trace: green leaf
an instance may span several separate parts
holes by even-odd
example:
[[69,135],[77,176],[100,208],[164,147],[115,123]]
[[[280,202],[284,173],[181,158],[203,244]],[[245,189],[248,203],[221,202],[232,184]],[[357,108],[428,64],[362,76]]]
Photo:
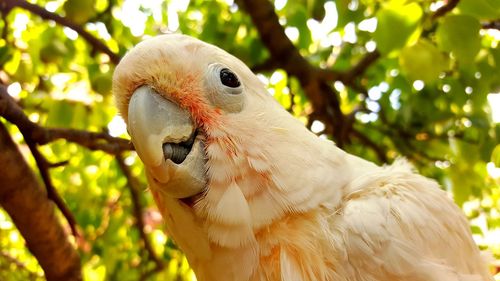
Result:
[[471,225],[471,230],[473,234],[484,235],[482,230],[479,226],[473,225],[472,227]]
[[338,26],[340,27],[344,27],[347,23],[352,22],[358,23],[359,22],[365,19],[365,15],[363,15],[363,9],[357,9],[353,11],[353,10],[348,8],[351,2],[350,0],[336,0],[335,3],[337,9],[338,19]]
[[481,26],[478,20],[473,17],[465,15],[450,15],[445,17],[443,21],[439,26],[436,33],[438,46],[444,51],[451,51],[458,61],[468,65],[474,62],[475,58],[479,51],[481,45],[479,33]]
[[25,56],[27,58],[21,60],[16,71],[13,75],[14,79],[19,82],[28,82],[32,81],[35,77],[33,77],[34,73],[33,63],[32,62],[30,58]]
[[308,0],[307,3],[307,5],[309,12],[315,20],[320,21],[322,21],[324,19],[326,12],[325,14],[325,10],[324,5],[326,1],[324,0]]
[[94,6],[96,2],[93,0],[67,0],[64,4],[63,8],[68,19],[77,24],[82,24],[86,22],[90,19],[96,14],[96,10]]
[[3,46],[1,47],[0,48],[0,65],[4,65],[5,63],[6,62],[11,59],[12,55],[11,52],[13,51],[7,46]]
[[46,126],[53,127],[70,127],[72,124],[74,109],[73,105],[70,102],[63,100],[58,101],[54,100],[49,105],[49,110],[48,117],[46,122]]
[[500,1],[496,0],[461,0],[457,7],[459,11],[463,14],[473,16],[481,20],[495,20],[500,18]]
[[491,154],[491,160],[495,165],[496,167],[500,167],[500,144],[498,144],[493,150]]
[[411,80],[422,80],[427,83],[431,83],[438,79],[440,73],[448,69],[449,64],[445,56],[428,40],[423,39],[413,45],[405,47],[401,52],[399,59],[402,70]]
[[111,94],[112,82],[112,77],[111,73],[107,72],[109,73],[99,73],[95,75],[90,79],[91,81],[91,86],[94,91],[104,96],[107,96]]
[[303,49],[307,49],[311,43],[312,39],[311,38],[311,32],[308,27],[306,23],[308,18],[307,14],[306,9],[301,7],[297,7],[294,12],[289,18],[288,25],[296,27],[299,31],[298,46]]
[[376,17],[378,22],[377,24],[377,28],[374,33],[374,39],[377,44],[378,50],[383,54],[388,54],[393,51],[403,48],[409,41],[413,34],[418,33],[418,24],[423,14],[421,7],[417,3],[413,3],[405,5],[402,5],[398,3],[392,3],[392,4],[383,8],[377,12]]

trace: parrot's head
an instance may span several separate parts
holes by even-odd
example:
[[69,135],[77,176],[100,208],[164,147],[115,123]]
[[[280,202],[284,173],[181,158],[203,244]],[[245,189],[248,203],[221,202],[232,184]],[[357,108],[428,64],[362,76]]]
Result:
[[[177,198],[189,197],[201,193],[206,187],[208,179],[206,160],[211,156],[207,150],[211,142],[227,141],[229,146],[235,145],[234,138],[227,129],[235,123],[234,116],[241,118],[243,112],[250,106],[248,96],[255,95],[264,98],[260,83],[252,73],[242,62],[218,48],[187,36],[176,34],[169,34],[147,40],[139,44],[121,60],[114,74],[114,85],[113,89],[119,110],[128,126],[128,130],[138,154],[152,177],[163,189],[165,193]],[[232,153],[231,147],[221,153]]]
[[209,240],[221,246],[238,247],[255,241],[255,232],[290,212],[303,212],[314,206],[328,194],[315,192],[312,188],[303,188],[313,183],[319,187],[325,186],[336,180],[331,170],[331,162],[337,159],[326,156],[334,146],[319,139],[305,128],[303,124],[288,113],[267,91],[264,85],[243,62],[221,49],[188,36],[176,34],[168,34],[145,40],[127,53],[116,68],[113,79],[113,92],[120,112],[127,124],[128,130],[136,150],[144,165],[152,191],[175,199],[199,221],[203,222],[202,228]]

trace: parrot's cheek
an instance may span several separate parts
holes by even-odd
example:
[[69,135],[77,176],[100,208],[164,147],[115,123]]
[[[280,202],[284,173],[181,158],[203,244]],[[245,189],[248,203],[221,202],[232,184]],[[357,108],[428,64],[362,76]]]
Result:
[[203,192],[206,186],[206,172],[205,167],[206,159],[204,149],[203,137],[198,134],[195,139],[190,151],[182,162],[178,164],[174,163],[171,159],[166,159],[161,165],[154,167],[147,167],[148,177],[156,182],[156,188],[160,189],[159,191],[175,198],[187,198]]
[[128,129],[137,152],[146,168],[147,175],[155,184],[155,188],[167,195],[177,198],[186,198],[200,193],[206,188],[206,172],[205,167],[206,159],[204,150],[203,135],[197,132],[188,111],[182,109],[175,103],[163,97],[150,87],[143,86],[135,90],[130,100],[128,111]]

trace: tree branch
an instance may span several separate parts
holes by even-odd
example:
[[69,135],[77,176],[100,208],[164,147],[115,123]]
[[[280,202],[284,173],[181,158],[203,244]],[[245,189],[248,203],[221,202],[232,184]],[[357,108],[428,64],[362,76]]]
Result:
[[379,159],[382,163],[387,163],[388,159],[385,152],[383,148],[376,143],[370,139],[365,135],[359,131],[353,128],[351,132],[352,132],[352,135],[359,139],[361,143],[371,148],[376,154]]
[[26,142],[35,160],[41,176],[46,188],[48,198],[54,202],[68,222],[72,232],[75,237],[79,235],[76,226],[76,220],[71,212],[53,185],[50,176],[49,169],[53,167],[65,164],[67,161],[53,164],[48,161],[40,152],[37,145],[47,143],[62,138],[79,144],[93,150],[102,150],[112,154],[117,154],[125,150],[133,149],[131,143],[126,140],[112,137],[105,133],[95,133],[70,129],[52,129],[44,128],[35,123],[30,121],[23,111],[11,97],[7,92],[5,86],[0,85],[0,115],[17,126],[23,135]]
[[442,6],[438,9],[435,12],[432,16],[433,21],[434,20],[445,15],[450,12],[459,4],[459,0],[448,0],[446,4]]
[[500,30],[500,19],[497,20],[485,23],[482,24],[482,28],[485,29],[495,29]]
[[274,7],[272,3],[267,0],[241,0],[242,6],[250,16],[259,33],[261,40],[270,52],[272,58],[268,62],[285,69],[289,74],[294,76],[305,82],[313,72],[313,66],[304,58],[286,35],[283,27],[279,22],[278,17],[274,11]]
[[1,38],[5,40],[5,41],[9,41],[7,39],[7,37],[9,33],[9,23],[7,20],[7,16],[9,12],[9,10],[7,9],[2,9],[1,13],[1,17],[4,24],[4,25],[2,29]]
[[[386,116],[384,111],[380,109],[379,113],[379,117],[381,121],[387,128],[379,128],[379,131],[385,135],[388,136],[394,146],[402,153],[407,157],[424,165],[423,159],[430,161],[444,161],[447,159],[435,157],[428,154],[426,150],[419,149],[417,144],[413,143],[416,141],[416,135],[424,133],[424,134],[428,135],[428,138],[440,139],[448,141],[450,137],[447,134],[443,135],[436,135],[430,132],[413,132],[409,131],[397,124],[389,121]],[[398,140],[403,140],[403,142],[393,141],[397,139]]]
[[41,278],[44,276],[36,272],[34,272],[27,268],[26,264],[22,262],[13,256],[12,256],[8,253],[4,251],[0,251],[0,257],[1,257],[6,260],[11,264],[13,264],[18,268],[23,270],[28,273],[28,274],[30,277],[30,279],[36,280],[37,278]]
[[75,31],[90,44],[91,44],[93,48],[109,56],[110,61],[117,65],[120,60],[120,56],[119,56],[108,48],[104,43],[81,27],[81,26],[74,23],[67,19],[49,11],[35,4],[33,4],[23,0],[2,0],[2,2],[0,5],[6,6],[7,9],[11,9],[17,7],[30,11],[30,12],[39,16],[44,19],[48,20],[52,20],[58,24],[64,26],[71,28]]
[[274,71],[275,69],[279,68],[280,64],[271,58],[259,64],[257,64],[251,67],[251,71],[255,73],[258,72]]
[[27,124],[23,126],[18,126],[35,160],[41,176],[46,188],[48,197],[50,199],[55,203],[66,219],[71,229],[72,233],[75,237],[79,235],[76,226],[77,225],[76,220],[71,212],[53,185],[50,177],[49,170],[51,168],[68,162],[66,161],[54,164],[50,163],[41,153],[38,149],[37,144],[32,138],[31,131],[26,130],[29,126],[33,126],[33,124],[27,117],[22,110],[13,100],[8,94],[4,86],[0,84],[0,115],[4,117],[3,112],[9,112],[5,115],[13,118],[6,118],[10,121],[17,118],[21,121]]
[[356,90],[360,88],[357,84],[356,80],[362,76],[368,67],[372,65],[381,55],[377,51],[369,53],[348,71],[344,72],[340,72],[329,69],[322,69],[312,65],[304,58],[286,35],[277,15],[274,10],[273,4],[267,0],[239,0],[242,6],[250,16],[259,33],[261,39],[271,54],[271,57],[265,64],[254,67],[257,69],[267,69],[269,66],[282,68],[291,76],[296,77],[299,81],[314,110],[310,117],[320,121],[325,124],[325,133],[333,136],[336,143],[340,147],[349,142],[350,132],[351,126],[345,122],[346,118],[340,107],[340,101],[338,95],[333,89],[331,83],[335,81],[341,81],[346,85]]
[[340,103],[336,94],[331,87],[328,82],[323,80],[318,74],[317,68],[313,66],[304,58],[286,35],[274,10],[273,4],[267,0],[241,0],[242,6],[250,16],[259,33],[261,40],[270,52],[272,58],[270,61],[276,62],[278,67],[282,68],[291,76],[297,77],[306,95],[312,103],[316,117],[325,124],[327,134],[333,135],[338,145],[341,147],[344,141],[341,137],[344,116],[340,108]]
[[290,82],[290,80],[287,81],[287,86],[289,90],[289,98],[290,104],[286,110],[292,114],[295,106],[295,94],[292,90]]
[[77,229],[77,224],[76,220],[74,216],[67,206],[64,201],[55,188],[52,182],[49,171],[54,165],[47,160],[41,153],[38,148],[35,142],[25,136],[25,140],[34,158],[45,186],[47,193],[48,198],[52,200],[61,212],[67,221],[72,233],[75,237],[79,236]]
[[126,165],[122,155],[118,154],[116,157],[117,162],[122,172],[127,179],[128,183],[127,186],[130,192],[133,208],[133,212],[135,219],[135,223],[140,235],[141,239],[143,240],[144,246],[149,258],[154,262],[155,268],[151,272],[153,273],[159,271],[164,268],[164,264],[160,258],[158,257],[151,244],[149,240],[145,231],[145,226],[143,218],[143,207],[140,201],[140,194],[141,186],[138,180],[132,174],[130,170],[129,166]]
[[0,181],[0,204],[8,213],[26,241],[28,249],[33,253],[43,269],[47,280],[54,281],[82,280],[79,256],[68,240],[63,228],[60,224],[52,204],[43,188],[39,184],[36,177],[11,138],[5,127],[0,122],[0,165],[4,167]]
[[91,150],[100,150],[115,155],[125,151],[134,149],[132,144],[129,140],[113,137],[106,133],[89,132],[82,130],[55,128],[44,128],[33,122],[26,116],[22,109],[10,96],[7,92],[6,87],[0,84],[0,115],[18,127],[25,137],[28,137],[39,145],[43,145],[59,139],[64,139],[70,142],[76,143]]
[[349,70],[344,73],[339,73],[331,72],[329,81],[333,81],[338,80],[352,87],[356,87],[355,83],[355,79],[361,77],[365,72],[381,55],[376,49],[375,51],[367,53],[360,61]]

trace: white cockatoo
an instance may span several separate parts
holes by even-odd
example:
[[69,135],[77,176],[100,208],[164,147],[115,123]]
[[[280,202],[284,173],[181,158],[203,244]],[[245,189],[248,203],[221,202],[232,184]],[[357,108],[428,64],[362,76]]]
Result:
[[274,100],[260,81],[240,60],[216,47],[185,35],[169,34],[148,39],[129,51],[116,68],[114,75],[113,92],[138,154],[144,164],[151,191],[166,223],[167,232],[184,252],[199,281],[307,281],[403,281],[476,281],[493,280],[474,242],[465,216],[436,182],[414,173],[405,161],[397,161],[391,166],[379,166],[344,152],[329,141],[318,138]]

